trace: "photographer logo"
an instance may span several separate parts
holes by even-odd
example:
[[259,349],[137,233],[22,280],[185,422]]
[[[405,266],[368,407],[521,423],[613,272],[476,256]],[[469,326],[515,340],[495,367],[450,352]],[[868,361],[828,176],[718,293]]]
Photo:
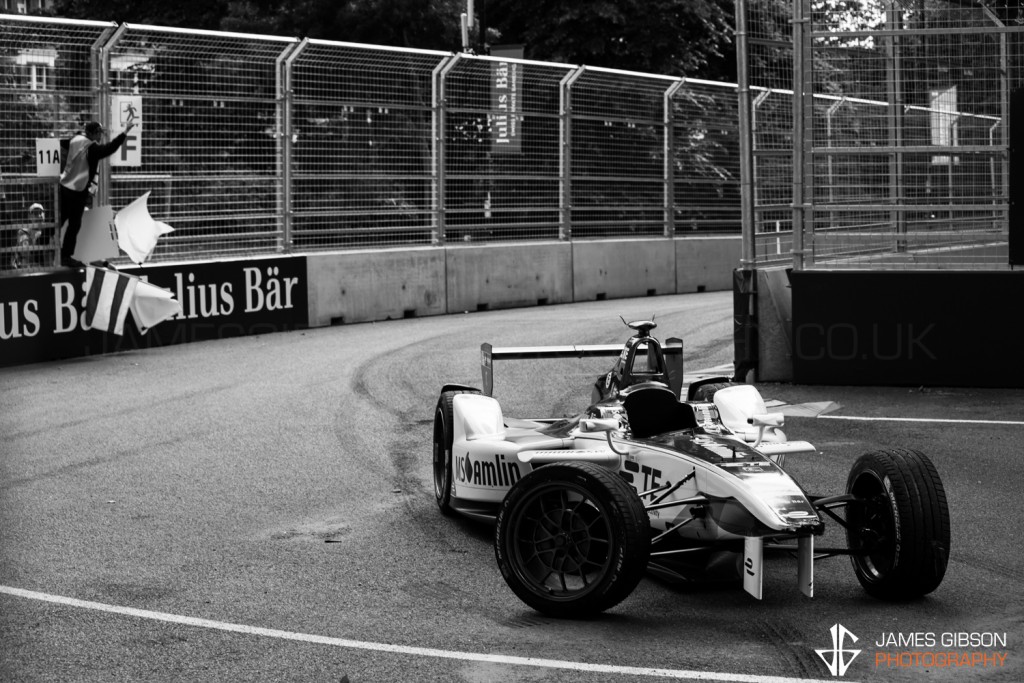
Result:
[[834,624],[830,629],[832,637],[832,649],[815,649],[816,652],[826,665],[833,676],[842,677],[856,657],[860,654],[861,650],[846,649],[845,646],[848,636],[852,643],[859,641],[855,635],[840,624]]

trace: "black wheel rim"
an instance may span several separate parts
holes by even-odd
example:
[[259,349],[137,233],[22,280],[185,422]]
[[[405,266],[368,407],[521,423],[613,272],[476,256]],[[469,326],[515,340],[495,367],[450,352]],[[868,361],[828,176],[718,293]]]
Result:
[[447,488],[450,452],[446,443],[445,433],[447,431],[442,410],[438,409],[435,416],[433,442],[433,476],[435,496],[440,502],[444,497]]
[[866,578],[877,581],[883,579],[891,573],[896,563],[898,552],[896,526],[893,509],[883,483],[874,473],[863,473],[856,480],[850,491],[861,500],[861,505],[856,508],[851,508],[848,520],[852,543],[860,552],[852,556],[853,560]]
[[508,536],[509,556],[512,567],[522,582],[530,591],[549,600],[576,599],[594,589],[608,573],[612,565],[614,542],[610,516],[604,505],[583,488],[565,483],[538,487],[525,496],[513,512],[514,523]]

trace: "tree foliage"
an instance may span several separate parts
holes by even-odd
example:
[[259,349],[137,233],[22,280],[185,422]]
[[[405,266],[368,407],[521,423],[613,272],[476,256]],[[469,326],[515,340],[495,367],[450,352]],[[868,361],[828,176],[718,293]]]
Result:
[[54,7],[54,13],[61,17],[130,23],[214,30],[219,29],[221,19],[227,11],[228,0],[175,0],[171,2],[163,2],[127,0],[58,0]]
[[681,76],[719,77],[736,72],[731,62],[732,2],[728,0],[557,0],[541,3],[530,0],[487,0],[488,24],[498,28],[502,42],[523,44],[527,58]]
[[[486,43],[523,44],[527,58],[655,73],[729,80],[735,77],[731,39],[732,0],[557,0],[539,3],[534,0],[475,0],[478,27],[482,19],[488,28]],[[63,17],[273,35],[293,36],[402,47],[456,51],[462,48],[460,14],[466,11],[466,0],[177,0],[173,2],[126,0],[58,0],[53,13]],[[477,32],[471,41],[480,50],[483,41]]]
[[453,50],[459,47],[459,23],[460,3],[456,0],[351,0],[340,2],[336,0],[239,0],[230,2],[221,25],[226,30],[266,33],[401,47]]

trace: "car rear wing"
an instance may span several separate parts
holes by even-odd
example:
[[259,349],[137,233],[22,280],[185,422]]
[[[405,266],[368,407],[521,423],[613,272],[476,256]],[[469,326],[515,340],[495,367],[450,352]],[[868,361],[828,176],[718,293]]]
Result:
[[[481,368],[484,393],[488,396],[493,396],[493,363],[498,360],[514,360],[603,357],[614,358],[624,353],[626,348],[623,344],[518,347],[494,347],[488,343],[482,343],[481,348]],[[661,345],[671,388],[678,398],[683,384],[683,341],[678,338],[668,338]]]

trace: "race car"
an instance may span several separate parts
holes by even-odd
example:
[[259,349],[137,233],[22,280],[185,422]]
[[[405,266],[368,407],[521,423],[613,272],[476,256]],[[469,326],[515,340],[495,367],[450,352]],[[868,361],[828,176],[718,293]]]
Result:
[[[610,608],[629,596],[647,571],[678,580],[740,580],[747,593],[761,599],[765,552],[795,554],[798,590],[812,598],[815,560],[848,554],[862,588],[879,599],[903,600],[933,592],[943,580],[950,548],[950,524],[945,492],[935,466],[923,453],[906,449],[875,451],[859,457],[848,475],[845,495],[810,496],[784,469],[786,455],[816,453],[807,441],[790,441],[782,430],[784,415],[768,411],[756,387],[713,376],[690,384],[683,399],[682,341],[670,338],[664,346],[652,334],[654,321],[627,323],[635,333],[622,345],[497,348],[482,344],[483,391],[466,385],[445,384],[436,405],[433,430],[433,478],[436,502],[441,511],[495,523],[494,549],[499,569],[512,591],[530,607],[554,617],[585,618]],[[515,419],[504,415],[493,393],[493,362],[498,359],[618,356],[613,368],[595,382],[589,407],[570,418]],[[846,547],[815,547],[829,521],[845,529]]]

